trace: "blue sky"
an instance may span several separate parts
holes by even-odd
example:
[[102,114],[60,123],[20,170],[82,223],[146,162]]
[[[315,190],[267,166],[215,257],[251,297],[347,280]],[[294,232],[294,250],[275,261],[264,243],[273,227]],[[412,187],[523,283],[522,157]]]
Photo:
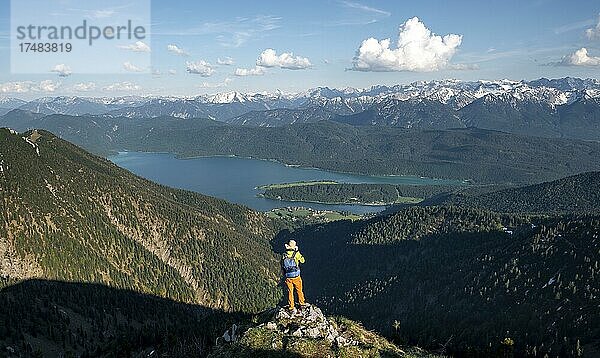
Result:
[[[571,2],[548,0],[518,1],[359,1],[332,0],[295,2],[279,1],[250,2],[152,1],[151,40],[148,44],[154,73],[132,73],[98,74],[72,73],[40,69],[39,74],[10,74],[10,13],[8,0],[0,0],[0,96],[29,97],[69,94],[96,96],[151,94],[186,96],[235,90],[249,92],[280,90],[294,92],[317,86],[342,87],[368,87],[372,85],[406,83],[418,80],[453,78],[468,80],[509,78],[524,79],[571,76],[597,78],[600,71],[600,3],[596,1],[575,1]],[[399,32],[403,33],[405,44],[398,44]],[[389,38],[389,44],[382,43]]]

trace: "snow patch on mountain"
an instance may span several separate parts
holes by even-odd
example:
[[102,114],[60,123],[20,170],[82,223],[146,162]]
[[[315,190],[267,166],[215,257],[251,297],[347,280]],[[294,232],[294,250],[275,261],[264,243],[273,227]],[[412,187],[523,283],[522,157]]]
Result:
[[288,93],[283,91],[244,93],[233,91],[190,97],[159,96],[147,97],[134,96],[93,98],[72,96],[44,97],[28,102],[17,102],[9,98],[0,98],[0,108],[8,108],[2,103],[18,103],[17,108],[37,113],[79,115],[88,114],[114,117],[121,116],[132,118],[148,118],[168,116],[184,119],[193,118],[209,118],[224,121],[228,121],[240,115],[254,111],[281,109],[306,109],[312,107],[318,107],[339,115],[349,115],[358,113],[390,99],[402,101],[419,100],[444,104],[455,110],[459,110],[479,99],[492,102],[503,101],[516,106],[520,103],[529,103],[542,104],[553,109],[560,106],[570,104],[582,98],[593,99],[600,98],[600,80],[565,77],[560,79],[540,79],[532,81],[517,81],[508,79],[494,80],[464,81],[453,79],[415,82],[390,86],[378,85],[360,89],[349,87],[339,89],[326,87],[318,87],[296,93]]
[[40,156],[39,147],[27,137],[22,137],[23,141],[24,140],[33,147],[38,157]]

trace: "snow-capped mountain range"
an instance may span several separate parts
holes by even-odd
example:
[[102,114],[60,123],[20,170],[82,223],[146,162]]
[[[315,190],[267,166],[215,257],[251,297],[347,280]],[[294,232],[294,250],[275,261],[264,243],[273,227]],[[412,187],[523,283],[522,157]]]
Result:
[[[600,112],[600,80],[565,77],[560,79],[541,79],[530,81],[496,80],[464,81],[456,80],[422,81],[391,86],[379,85],[364,89],[350,88],[337,89],[319,87],[298,93],[270,92],[250,93],[228,92],[192,97],[122,97],[92,98],[73,96],[45,97],[27,102],[11,98],[0,98],[0,108],[5,113],[13,109],[19,109],[41,114],[98,115],[113,117],[140,118],[173,117],[185,119],[192,118],[205,118],[242,125],[265,126],[278,126],[301,122],[311,122],[321,120],[334,120],[356,125],[388,125],[409,128],[442,128],[474,126],[531,134],[538,126],[542,135],[558,135],[559,127],[572,120],[564,115],[574,112],[566,107],[583,106],[575,112],[582,114],[584,122],[576,126],[600,126],[595,115]],[[545,124],[539,125],[539,121],[552,123],[550,130]]]
[[88,97],[70,96],[44,97],[27,102],[16,98],[0,98],[0,108],[13,109],[18,108],[40,113],[83,114],[102,114],[117,110],[129,109],[130,117],[135,117],[136,112],[130,109],[146,105],[163,107],[187,105],[192,108],[189,114],[182,109],[173,113],[145,113],[141,116],[159,116],[177,114],[176,117],[187,118],[199,110],[194,107],[210,105],[243,104],[254,110],[265,110],[281,108],[296,109],[317,106],[341,115],[360,112],[374,104],[390,98],[401,100],[418,99],[438,102],[451,105],[455,109],[459,109],[482,97],[510,97],[517,101],[531,101],[542,102],[554,107],[567,104],[583,96],[600,97],[600,79],[583,79],[566,77],[561,79],[541,79],[530,81],[496,80],[464,81],[456,80],[422,81],[392,86],[379,85],[364,89],[349,88],[335,89],[320,87],[297,93],[272,92],[242,93],[233,91],[193,97],[143,97],[137,96],[115,97]]

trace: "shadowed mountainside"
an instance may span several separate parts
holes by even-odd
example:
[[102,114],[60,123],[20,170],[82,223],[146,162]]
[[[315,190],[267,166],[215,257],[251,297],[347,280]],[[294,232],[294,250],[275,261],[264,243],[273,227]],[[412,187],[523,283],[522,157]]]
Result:
[[449,353],[491,356],[498,351],[504,338],[513,338],[517,354],[576,356],[582,351],[593,357],[600,352],[600,332],[596,323],[600,318],[598,309],[600,290],[597,277],[600,272],[600,218],[596,216],[535,217],[515,214],[502,215],[485,210],[454,207],[411,207],[388,216],[362,221],[322,224],[282,233],[273,244],[275,249],[291,238],[295,239],[307,261],[302,270],[306,296],[330,314],[341,314],[361,322],[367,327],[394,337],[397,342],[437,349],[444,345]]
[[165,355],[178,357],[189,356],[206,357],[216,338],[232,323],[248,319],[245,315],[212,310],[201,306],[181,303],[158,297],[128,290],[112,288],[99,284],[36,280],[27,280],[0,289],[0,355],[4,357],[45,356],[77,356],[81,357],[102,356],[126,357],[133,356]]
[[516,188],[511,188],[478,195],[459,193],[440,196],[424,203],[428,205],[435,204],[449,204],[473,207],[478,207],[505,213],[515,212],[530,213],[600,213],[600,172],[588,172],[544,183]]

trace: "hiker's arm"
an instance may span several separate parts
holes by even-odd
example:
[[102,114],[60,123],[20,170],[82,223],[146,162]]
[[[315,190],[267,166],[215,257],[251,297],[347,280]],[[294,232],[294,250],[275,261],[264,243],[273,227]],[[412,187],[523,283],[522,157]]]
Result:
[[297,258],[298,262],[303,264],[304,262],[305,264],[305,259],[301,253],[299,252],[297,252]]

